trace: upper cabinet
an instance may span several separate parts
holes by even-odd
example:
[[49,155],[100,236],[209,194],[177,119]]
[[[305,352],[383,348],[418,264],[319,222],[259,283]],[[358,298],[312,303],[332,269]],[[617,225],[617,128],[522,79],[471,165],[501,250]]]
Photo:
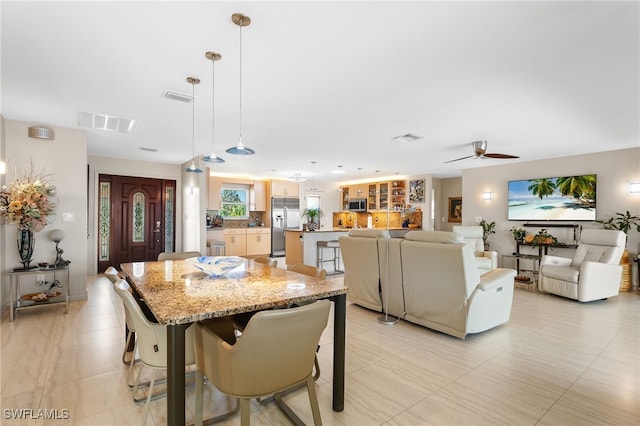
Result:
[[274,180],[271,183],[271,195],[275,197],[299,197],[299,186],[297,182]]
[[403,210],[406,206],[406,181],[401,181],[395,180],[391,182],[391,192],[392,190],[391,199],[391,210]]
[[210,176],[208,182],[208,197],[207,210],[221,210],[221,195],[222,183],[221,178],[212,176]]
[[250,191],[250,211],[266,211],[266,181],[255,180],[253,185]]
[[350,185],[349,188],[349,200],[367,198],[368,185],[363,183],[364,184]]

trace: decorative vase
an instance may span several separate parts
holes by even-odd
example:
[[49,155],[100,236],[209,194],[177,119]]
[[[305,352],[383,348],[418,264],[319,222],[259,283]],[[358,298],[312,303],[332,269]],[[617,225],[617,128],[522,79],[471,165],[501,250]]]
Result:
[[19,255],[22,261],[24,271],[25,270],[29,270],[32,259],[33,252],[35,243],[34,237],[34,233],[29,230],[20,230],[19,228],[17,242]]
[[314,222],[308,222],[306,225],[307,231],[315,231],[317,228],[317,224]]

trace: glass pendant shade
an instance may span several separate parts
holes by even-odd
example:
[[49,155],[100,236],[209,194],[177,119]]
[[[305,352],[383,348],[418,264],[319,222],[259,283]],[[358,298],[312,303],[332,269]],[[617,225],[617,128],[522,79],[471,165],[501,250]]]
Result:
[[240,60],[240,68],[239,100],[240,134],[239,141],[237,145],[226,150],[227,153],[235,155],[250,155],[255,154],[254,150],[247,147],[242,143],[242,27],[247,26],[251,23],[251,19],[246,15],[239,13],[232,14],[232,20],[240,29],[240,44],[239,42],[240,50],[239,54]]
[[192,146],[192,161],[190,166],[184,169],[185,172],[194,173],[203,173],[203,170],[197,167],[196,163],[195,150],[195,85],[200,83],[199,79],[192,77],[188,77],[186,81],[192,84]]
[[212,61],[212,149],[210,154],[203,157],[203,161],[211,163],[223,163],[226,161],[215,154],[214,142],[215,136],[215,90],[214,86],[215,80],[215,62],[221,59],[221,55],[218,53],[209,51],[204,55]]

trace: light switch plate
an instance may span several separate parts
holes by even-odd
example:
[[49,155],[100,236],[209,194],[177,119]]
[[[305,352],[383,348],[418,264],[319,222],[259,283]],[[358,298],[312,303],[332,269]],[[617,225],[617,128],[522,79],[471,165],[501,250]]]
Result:
[[63,213],[63,221],[66,222],[72,222],[75,220],[75,216],[74,213]]

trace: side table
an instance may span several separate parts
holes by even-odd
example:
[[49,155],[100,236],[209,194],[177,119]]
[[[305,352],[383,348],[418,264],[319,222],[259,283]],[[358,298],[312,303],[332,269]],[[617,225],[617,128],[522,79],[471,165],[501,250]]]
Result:
[[[54,304],[65,303],[65,313],[68,313],[70,296],[69,287],[69,266],[58,268],[47,268],[24,271],[15,271],[9,273],[10,279],[10,321],[15,321],[15,316],[17,311],[25,309],[37,308]],[[24,278],[31,277],[35,279],[37,275],[52,276],[54,284],[60,278],[65,277],[61,283],[62,289],[60,296],[48,298],[42,301],[35,301],[27,299],[23,299],[20,289],[21,283]],[[43,288],[42,290],[48,290]]]

